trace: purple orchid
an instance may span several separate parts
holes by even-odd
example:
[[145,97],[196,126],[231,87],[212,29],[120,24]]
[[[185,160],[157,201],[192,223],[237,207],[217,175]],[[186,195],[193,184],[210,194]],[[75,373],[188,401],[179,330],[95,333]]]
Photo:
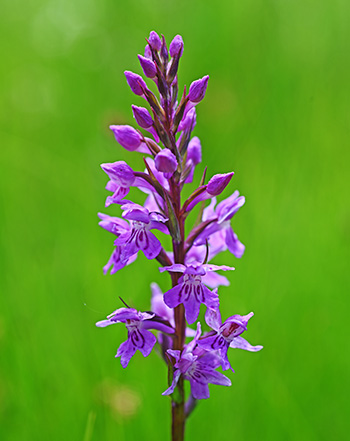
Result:
[[[151,310],[156,313],[156,315],[169,322],[171,326],[175,327],[174,310],[166,305],[164,301],[164,295],[161,289],[156,283],[152,283],[151,286],[152,297],[151,298]],[[192,328],[186,327],[186,337],[194,337],[196,333]]]
[[203,284],[202,279],[208,272],[222,270],[234,270],[234,268],[223,265],[221,266],[205,264],[201,265],[199,264],[186,266],[182,264],[175,264],[173,265],[160,268],[160,272],[169,271],[167,272],[183,273],[179,280],[179,283],[164,294],[164,300],[167,306],[174,308],[183,302],[184,305],[186,319],[190,325],[195,322],[198,317],[201,303],[203,303],[209,308],[213,308],[217,307],[219,300],[217,294],[211,291]]
[[168,220],[160,213],[150,212],[145,208],[140,205],[133,203],[128,203],[120,207],[124,210],[121,217],[130,221],[131,221],[131,227],[128,232],[120,235],[115,241],[115,245],[122,246],[121,257],[122,262],[126,261],[140,250],[144,253],[147,259],[153,259],[157,257],[162,248],[161,244],[158,238],[149,231],[156,228],[166,234],[170,233],[164,223]]
[[[168,221],[161,213],[150,212],[145,208],[137,204],[131,203],[122,205],[123,212],[122,215],[124,219],[109,216],[101,213],[98,215],[101,219],[100,226],[118,236],[114,243],[118,249],[118,262],[124,266],[129,260],[133,256],[140,250],[144,253],[147,259],[153,259],[158,256],[162,248],[160,241],[149,231],[153,229],[157,229],[168,235],[168,230],[164,222]],[[127,222],[123,219],[131,220],[131,225]],[[115,267],[119,269],[119,264]]]
[[117,323],[123,323],[126,325],[128,332],[128,339],[119,346],[116,357],[121,357],[121,364],[123,368],[127,367],[130,360],[138,349],[144,357],[148,356],[151,352],[156,341],[156,337],[147,329],[153,329],[168,333],[172,333],[174,332],[173,328],[153,319],[156,315],[151,313],[137,311],[136,309],[130,308],[120,308],[107,316],[107,320],[103,320],[96,323],[96,326],[101,327],[105,327]]
[[223,370],[229,369],[233,370],[228,360],[227,353],[229,347],[242,349],[253,352],[259,351],[264,347],[260,345],[253,346],[240,336],[243,332],[247,330],[247,325],[249,320],[254,314],[252,312],[244,316],[236,315],[231,316],[222,323],[220,311],[218,307],[214,309],[208,308],[205,318],[207,323],[213,330],[206,334],[197,342],[199,346],[207,350],[219,350],[222,358],[222,366]]
[[[156,259],[162,273],[169,272],[172,285],[164,294],[157,284],[152,283],[151,311],[142,312],[128,307],[116,310],[104,320],[97,323],[98,328],[117,323],[125,323],[129,337],[120,346],[116,356],[120,358],[124,369],[138,349],[146,358],[158,340],[157,350],[173,375],[172,382],[163,394],[172,396],[172,441],[183,441],[186,420],[193,409],[195,400],[209,398],[209,384],[231,386],[231,381],[217,370],[220,366],[225,370],[232,369],[227,356],[228,347],[239,348],[255,352],[263,346],[252,346],[242,336],[253,313],[244,316],[232,315],[222,323],[219,307],[218,287],[230,285],[228,278],[216,272],[234,270],[230,266],[211,264],[214,258],[227,249],[237,257],[242,257],[245,248],[231,227],[231,220],[246,200],[237,191],[217,204],[217,199],[230,184],[234,173],[215,174],[207,181],[206,168],[202,167],[198,187],[182,192],[194,179],[196,167],[201,167],[202,157],[201,140],[192,134],[196,124],[196,105],[205,98],[209,78],[208,74],[191,83],[189,87],[179,91],[178,69],[184,50],[184,42],[180,35],[175,36],[168,47],[164,36],[151,31],[143,54],[138,57],[144,76],[153,88],[148,87],[141,75],[125,70],[126,80],[132,91],[146,102],[146,107],[132,105],[132,113],[140,130],[128,125],[110,125],[116,140],[126,151],[144,153],[144,171],[136,171],[123,161],[105,163],[100,165],[109,178],[106,189],[114,193],[106,198],[106,206],[117,204],[122,210],[121,218],[100,213],[100,226],[115,235],[113,252],[103,271],[113,274],[135,261],[140,249],[148,259]],[[198,319],[201,303],[206,306],[205,320],[212,330],[201,335],[201,324],[197,323],[197,331],[188,327]],[[129,200],[131,187],[141,190],[146,196],[143,205]],[[161,244],[165,237],[153,235],[154,228],[167,235],[166,244],[171,245],[171,249]],[[191,392],[186,403],[185,381],[190,382]],[[188,226],[188,218],[196,219],[192,228]],[[144,136],[143,129],[151,134],[150,139]],[[187,337],[194,337],[191,342],[186,342]],[[155,336],[150,330],[157,331]]]
[[109,163],[101,164],[101,167],[105,173],[109,176],[110,180],[106,185],[106,189],[113,192],[113,195],[107,197],[105,205],[107,207],[112,204],[124,204],[127,202],[131,202],[124,199],[127,194],[128,194],[131,186],[147,189],[150,188],[149,184],[141,177],[137,177],[131,167],[123,161],[118,161],[114,163]]
[[[196,245],[203,245],[208,238],[217,233],[215,240],[219,243],[222,250],[227,249],[237,258],[241,258],[245,251],[245,247],[239,240],[232,228],[230,222],[231,219],[244,204],[245,200],[244,196],[239,196],[239,192],[235,191],[231,196],[219,203],[215,210],[214,207],[216,203],[216,198],[212,198],[212,203],[204,210],[203,217],[203,221],[214,220],[208,227],[204,229],[202,233],[198,235],[194,243]],[[218,236],[218,232],[222,232]]]
[[105,173],[109,176],[110,180],[107,184],[106,189],[113,192],[113,196],[109,196],[107,197],[105,206],[107,207],[113,203],[121,203],[124,198],[129,192],[130,187],[135,183],[135,175],[132,169],[123,161],[118,161],[114,163],[109,163],[101,164],[101,167]]
[[222,363],[218,351],[206,351],[197,347],[198,342],[201,332],[201,326],[198,322],[196,336],[184,349],[182,352],[178,350],[169,350],[167,351],[176,361],[174,365],[175,369],[173,375],[173,380],[171,386],[162,395],[168,395],[173,393],[176,386],[181,375],[190,382],[192,396],[196,399],[206,399],[210,397],[208,384],[213,384],[227,386],[231,386],[231,381],[226,376],[215,370]]

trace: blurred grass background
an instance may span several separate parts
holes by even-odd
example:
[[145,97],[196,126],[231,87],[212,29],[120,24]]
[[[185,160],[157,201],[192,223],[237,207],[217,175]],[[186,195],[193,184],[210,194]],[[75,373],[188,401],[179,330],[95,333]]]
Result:
[[[54,0],[5,0],[1,5],[0,128],[1,241],[0,306],[0,440],[85,440],[166,440],[169,435],[169,399],[160,395],[166,387],[166,370],[156,353],[145,359],[138,353],[125,371],[113,357],[126,332],[122,325],[98,330],[93,324],[119,306],[118,295],[142,310],[149,307],[150,295],[149,284],[156,279],[164,291],[170,286],[167,276],[158,274],[157,265],[140,255],[136,263],[113,276],[103,276],[102,269],[112,251],[113,237],[97,226],[97,211],[104,211],[106,177],[98,164],[122,159],[141,170],[142,158],[124,151],[115,141],[107,126],[112,123],[132,123],[131,103],[143,104],[128,88],[122,71],[129,69],[141,73],[135,54],[142,53],[150,29],[165,34],[168,42],[179,32],[185,40],[185,52],[180,64],[180,84],[186,84],[208,73],[211,77],[206,98],[199,107],[196,133],[202,140],[204,164],[208,164],[209,175],[235,170],[230,190],[238,189],[247,197],[246,205],[234,219],[234,228],[247,249],[241,261],[227,253],[215,261],[236,266],[236,273],[230,274],[231,286],[220,290],[223,316],[256,312],[246,336],[252,344],[264,344],[264,351],[255,354],[232,350],[229,358],[236,371],[231,389],[211,386],[211,399],[200,404],[187,424],[188,440],[294,440],[303,441],[346,439],[349,431],[349,281],[349,155],[350,2],[343,0],[168,1]],[[107,212],[118,213],[112,206]]]

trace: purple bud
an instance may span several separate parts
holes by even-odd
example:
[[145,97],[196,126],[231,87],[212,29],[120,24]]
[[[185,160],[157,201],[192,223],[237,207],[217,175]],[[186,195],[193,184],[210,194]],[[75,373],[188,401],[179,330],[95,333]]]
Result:
[[155,31],[151,31],[148,40],[150,45],[154,50],[159,51],[161,47],[161,41],[158,35]]
[[134,94],[141,96],[144,94],[142,88],[142,87],[146,89],[147,89],[147,86],[145,82],[141,76],[130,71],[125,71],[124,73],[128,84]]
[[147,58],[142,56],[143,55],[138,55],[139,60],[144,73],[146,77],[150,78],[154,78],[156,75],[156,69],[155,65],[153,61]]
[[181,36],[177,34],[171,42],[169,48],[170,56],[173,57],[177,55],[180,51],[180,57],[182,56],[183,52],[183,40]]
[[119,144],[127,150],[132,151],[136,150],[142,143],[142,139],[140,135],[137,130],[130,126],[126,125],[111,125],[110,128],[114,133],[116,139]]
[[176,157],[170,150],[166,148],[157,154],[155,158],[155,165],[157,170],[164,173],[168,173],[170,174],[174,173],[178,165]]
[[188,111],[186,115],[181,121],[179,125],[178,129],[179,133],[180,131],[189,130],[193,130],[196,124],[196,111],[194,107],[192,109]]
[[160,54],[162,59],[165,64],[168,62],[168,51],[167,46],[164,35],[162,35],[162,41]]
[[187,152],[187,160],[192,160],[193,164],[196,165],[200,163],[202,159],[201,145],[200,141],[198,137],[193,137],[190,141],[188,145]]
[[134,117],[141,128],[147,129],[153,125],[153,121],[151,116],[147,109],[145,108],[132,105],[132,109]]
[[145,57],[152,60],[152,53],[150,48],[148,44],[145,47],[144,53],[144,57]]
[[228,184],[232,178],[234,172],[230,172],[232,173],[214,175],[210,180],[207,185],[207,192],[213,196],[216,196],[220,194],[225,188]]
[[189,90],[188,97],[189,100],[194,103],[198,103],[199,102],[204,98],[208,83],[209,78],[208,74],[201,79],[195,81],[191,83]]
[[114,163],[107,163],[101,164],[101,167],[106,174],[108,175],[111,180],[115,182],[119,185],[123,187],[130,187],[134,183],[135,177],[134,173],[132,169],[126,162],[122,161],[118,161]]

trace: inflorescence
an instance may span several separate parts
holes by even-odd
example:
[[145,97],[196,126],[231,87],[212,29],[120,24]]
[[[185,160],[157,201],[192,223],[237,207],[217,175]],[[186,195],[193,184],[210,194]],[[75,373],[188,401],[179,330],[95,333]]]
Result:
[[[138,349],[145,357],[150,354],[157,341],[170,371],[170,382],[163,395],[173,394],[180,378],[190,381],[192,399],[203,399],[209,397],[208,383],[230,386],[231,380],[217,370],[220,366],[224,372],[232,368],[228,359],[228,348],[236,348],[258,352],[263,346],[251,346],[242,336],[253,313],[245,315],[233,315],[222,322],[219,306],[218,287],[230,285],[228,279],[216,271],[234,271],[232,267],[208,263],[221,252],[228,250],[237,258],[242,257],[245,248],[231,227],[231,219],[245,203],[245,198],[236,191],[229,197],[217,203],[217,198],[232,180],[233,172],[215,175],[206,183],[206,167],[198,186],[186,200],[182,202],[181,193],[184,186],[192,183],[195,169],[202,161],[201,144],[199,138],[191,135],[196,123],[196,105],[205,97],[209,76],[194,81],[178,101],[178,66],[184,48],[182,37],[178,34],[167,47],[165,40],[152,31],[147,41],[144,56],[138,55],[144,75],[154,82],[159,92],[159,98],[151,91],[141,76],[129,71],[125,72],[127,82],[133,92],[148,103],[149,109],[132,105],[133,115],[139,127],[150,133],[148,138],[143,132],[128,125],[110,125],[119,144],[127,150],[144,154],[145,171],[135,171],[124,161],[101,164],[102,169],[109,177],[106,189],[112,193],[106,200],[106,207],[112,204],[120,205],[122,211],[121,218],[99,213],[100,226],[116,236],[113,253],[103,270],[112,274],[135,261],[139,251],[143,252],[147,259],[156,259],[161,266],[159,271],[170,273],[173,287],[163,294],[157,284],[152,283],[151,311],[143,312],[127,307],[118,308],[104,320],[98,322],[96,326],[103,327],[117,323],[125,323],[129,337],[118,349],[116,357],[120,357],[122,366],[126,367]],[[203,333],[199,321],[195,332],[186,325],[196,323],[202,303],[206,306],[205,321],[210,330]],[[144,205],[140,205],[127,199],[131,187],[136,187],[147,195]],[[165,235],[171,235],[173,250],[165,250],[160,240],[151,231],[158,230]],[[196,208],[198,212],[197,220],[189,232],[185,231],[185,223],[189,214]],[[150,330],[156,331],[156,336]]]

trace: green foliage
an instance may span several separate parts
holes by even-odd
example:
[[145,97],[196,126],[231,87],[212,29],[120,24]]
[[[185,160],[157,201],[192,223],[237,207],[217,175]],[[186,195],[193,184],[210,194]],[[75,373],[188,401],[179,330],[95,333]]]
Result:
[[[131,104],[142,105],[142,100],[132,95],[122,74],[127,68],[141,73],[135,54],[143,52],[146,37],[151,29],[164,33],[168,41],[179,32],[184,37],[185,51],[180,63],[180,87],[208,73],[210,77],[207,96],[198,107],[198,124],[195,131],[203,143],[203,165],[208,164],[208,177],[221,172],[236,171],[229,190],[239,189],[248,201],[232,224],[246,247],[246,255],[239,261],[228,254],[224,263],[237,267],[229,276],[232,286],[220,290],[223,315],[255,313],[246,336],[251,343],[265,345],[257,355],[233,349],[228,356],[237,373],[231,375],[232,388],[211,387],[211,399],[200,403],[188,424],[189,441],[229,439],[314,441],[347,438],[349,403],[346,387],[350,362],[348,350],[349,277],[348,273],[350,212],[348,202],[350,58],[349,2],[330,0],[282,1],[272,0],[204,2],[144,0],[117,2],[109,0],[32,0],[11,0],[2,5],[0,20],[1,61],[0,72],[0,218],[0,440],[62,441],[167,440],[170,421],[170,400],[160,395],[167,387],[167,368],[155,353],[145,360],[139,353],[124,372],[114,355],[126,332],[122,325],[98,330],[94,324],[120,305],[118,296],[139,309],[149,309],[150,283],[156,280],[165,291],[169,286],[168,276],[158,274],[157,265],[140,255],[136,263],[113,276],[103,276],[102,269],[112,251],[112,237],[97,226],[97,211],[104,211],[106,177],[98,164],[122,159],[143,170],[142,158],[119,147],[107,125],[132,123]],[[119,212],[112,206],[107,213]]]

